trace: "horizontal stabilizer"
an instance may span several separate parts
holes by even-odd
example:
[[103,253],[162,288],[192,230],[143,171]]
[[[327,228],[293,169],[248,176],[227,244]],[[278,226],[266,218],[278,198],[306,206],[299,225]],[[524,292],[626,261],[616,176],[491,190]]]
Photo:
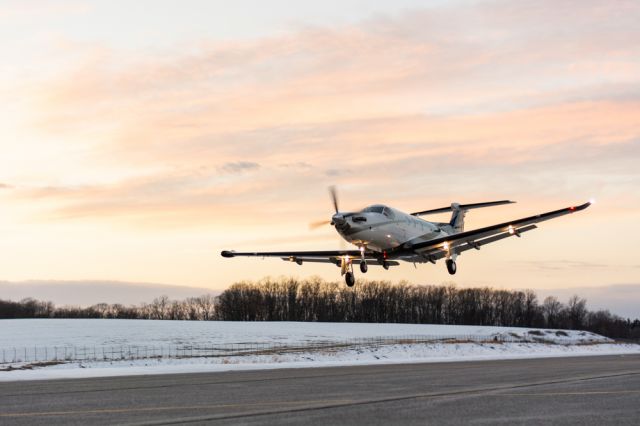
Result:
[[431,214],[443,213],[453,211],[454,207],[459,210],[467,210],[479,208],[495,206],[499,205],[515,203],[514,201],[506,200],[500,200],[502,201],[483,202],[479,203],[465,204],[456,205],[454,204],[451,206],[428,210],[411,213],[411,215],[416,216],[426,215]]

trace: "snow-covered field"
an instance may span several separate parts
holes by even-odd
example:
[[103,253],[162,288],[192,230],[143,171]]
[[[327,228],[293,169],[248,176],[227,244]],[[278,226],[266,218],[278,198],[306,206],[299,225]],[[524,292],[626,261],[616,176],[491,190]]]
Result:
[[[338,345],[353,339],[372,338],[394,338],[428,336],[457,336],[461,339],[479,337],[487,341],[480,343],[437,343],[391,344],[379,346],[360,345],[295,351],[279,350],[239,356],[229,356],[96,361],[71,361],[55,365],[39,366],[34,362],[32,369],[4,371],[8,366],[23,367],[29,363],[0,363],[0,381],[53,378],[234,370],[349,365],[385,363],[437,362],[450,361],[640,353],[640,345],[614,344],[609,339],[587,332],[493,327],[392,324],[260,322],[198,322],[76,319],[72,320],[52,319],[32,320],[0,320],[0,347],[9,353],[15,348],[51,347],[168,346],[251,344],[278,344],[289,346],[334,342]],[[507,342],[515,337],[526,339],[544,338],[547,343]],[[491,336],[498,336],[507,343],[492,342]]]
[[541,334],[559,343],[596,342],[605,342],[610,340],[593,333],[569,330],[558,332],[554,330],[540,332],[534,329],[511,327],[457,326],[443,325],[411,324],[331,323],[289,322],[251,322],[193,321],[123,320],[95,319],[24,319],[20,320],[0,320],[0,347],[67,346],[100,346],[133,345],[141,346],[166,345],[195,345],[257,343],[278,343],[291,345],[321,341],[341,341],[353,338],[394,337],[405,336],[475,336],[512,335],[523,336],[534,330],[533,336]]

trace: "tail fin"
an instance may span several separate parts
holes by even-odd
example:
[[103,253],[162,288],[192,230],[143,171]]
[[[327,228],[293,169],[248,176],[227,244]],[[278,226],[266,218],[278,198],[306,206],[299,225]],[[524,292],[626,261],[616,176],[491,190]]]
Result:
[[410,215],[418,216],[430,214],[442,213],[451,211],[452,215],[449,224],[456,233],[464,231],[464,220],[467,210],[513,203],[513,201],[507,200],[500,200],[502,201],[483,202],[479,203],[467,204],[452,203],[451,206],[412,213]]
[[464,220],[466,213],[467,209],[464,209],[460,204],[456,203],[452,203],[451,206],[452,214],[451,219],[449,223],[456,233],[463,232],[464,230]]

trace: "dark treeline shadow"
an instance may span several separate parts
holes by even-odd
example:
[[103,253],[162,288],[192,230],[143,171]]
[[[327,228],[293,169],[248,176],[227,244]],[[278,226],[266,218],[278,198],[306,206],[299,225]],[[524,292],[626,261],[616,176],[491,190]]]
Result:
[[454,285],[413,285],[405,283],[395,284],[384,281],[361,281],[353,289],[336,282],[327,282],[317,278],[303,280],[282,278],[277,280],[265,279],[258,282],[242,282],[234,284],[217,296],[207,295],[172,301],[166,296],[157,297],[151,303],[132,306],[101,303],[89,307],[57,306],[52,303],[29,298],[18,302],[0,300],[0,318],[103,318],[181,320],[357,322],[533,327],[587,330],[610,337],[634,339],[640,338],[640,320],[624,319],[605,310],[588,311],[585,299],[575,295],[564,304],[552,295],[539,302],[535,292],[531,290],[520,291],[486,288],[458,288]]

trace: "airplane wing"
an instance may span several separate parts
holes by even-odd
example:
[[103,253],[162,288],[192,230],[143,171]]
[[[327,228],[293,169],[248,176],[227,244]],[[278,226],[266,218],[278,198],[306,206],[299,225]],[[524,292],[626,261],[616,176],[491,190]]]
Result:
[[[228,258],[240,256],[259,257],[277,257],[283,260],[301,264],[305,262],[316,263],[332,263],[340,266],[342,257],[347,256],[351,258],[353,263],[359,264],[361,259],[361,252],[357,250],[313,251],[296,251],[274,252],[238,252],[225,250],[221,252],[221,255]],[[370,260],[377,260],[380,255],[376,256],[371,252],[365,252],[365,259]],[[398,262],[390,261],[386,264],[393,266],[398,265]],[[377,265],[373,261],[370,265]]]
[[590,206],[592,202],[588,202],[581,205],[569,207],[537,215],[459,233],[423,242],[412,244],[404,244],[386,252],[388,258],[400,258],[419,254],[429,261],[434,261],[441,258],[446,257],[448,251],[452,253],[460,253],[470,249],[478,249],[482,246],[511,236],[519,236],[523,233],[538,228],[535,224],[561,216],[583,210]]

